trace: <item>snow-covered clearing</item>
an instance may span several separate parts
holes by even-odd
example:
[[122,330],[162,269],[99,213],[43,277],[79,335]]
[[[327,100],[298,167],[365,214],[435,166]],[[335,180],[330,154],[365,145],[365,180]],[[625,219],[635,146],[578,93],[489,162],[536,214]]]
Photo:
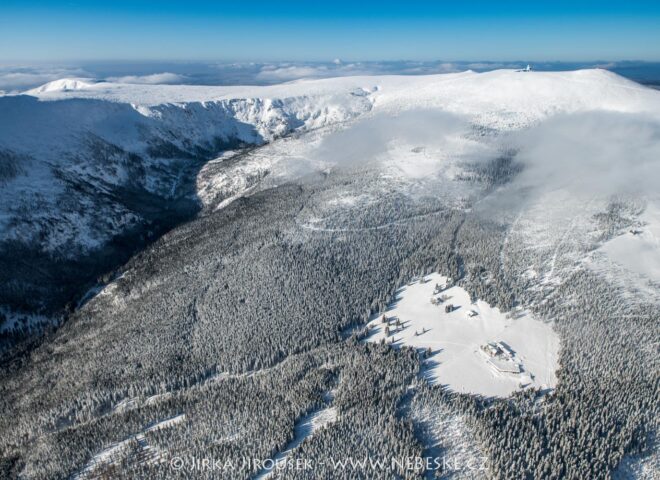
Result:
[[[408,346],[420,349],[432,349],[432,355],[426,362],[428,378],[431,382],[446,385],[454,391],[492,396],[507,396],[521,388],[532,387],[544,389],[553,387],[556,383],[555,373],[559,348],[559,339],[550,325],[537,320],[529,312],[519,311],[512,315],[506,315],[482,301],[472,303],[468,294],[462,287],[454,286],[434,295],[436,284],[445,285],[448,279],[438,273],[425,276],[424,280],[404,287],[399,290],[395,301],[386,313],[390,325],[382,323],[382,315],[369,323],[371,333],[367,340],[377,342],[385,338],[385,328],[389,329],[388,342],[392,342],[395,347]],[[510,355],[491,357],[481,349],[489,342],[500,342],[511,351]],[[521,373],[507,373],[500,371],[518,365]],[[445,300],[439,305],[431,304],[431,299],[444,296]],[[455,308],[447,313],[444,308],[451,304]],[[397,328],[397,319],[402,325]]]

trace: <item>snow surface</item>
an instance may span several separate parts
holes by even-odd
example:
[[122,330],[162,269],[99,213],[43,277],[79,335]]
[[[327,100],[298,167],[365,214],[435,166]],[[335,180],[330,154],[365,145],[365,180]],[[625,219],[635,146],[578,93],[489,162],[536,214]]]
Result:
[[642,456],[625,456],[620,463],[616,470],[613,472],[612,477],[615,480],[657,480],[660,472],[660,454],[657,449]]
[[[395,118],[408,112],[433,111],[454,115],[465,123],[499,132],[521,129],[558,114],[591,111],[635,112],[656,115],[660,112],[660,93],[606,71],[597,69],[568,72],[518,72],[506,69],[482,73],[469,72],[424,76],[361,76],[302,81],[272,86],[236,86],[144,85],[105,82],[91,83],[83,79],[61,79],[22,94],[0,97],[0,148],[20,157],[20,173],[0,185],[0,238],[40,241],[47,252],[73,252],[93,250],[140,221],[138,217],[120,205],[107,205],[101,210],[86,198],[69,198],[81,208],[62,211],[62,200],[69,196],[67,179],[79,180],[103,193],[131,182],[131,176],[120,158],[96,159],[89,149],[90,137],[143,157],[151,174],[163,169],[145,153],[153,142],[165,142],[189,152],[191,145],[210,146],[217,138],[243,142],[251,145],[282,144],[282,148],[256,155],[227,171],[202,172],[198,184],[201,203],[220,208],[251,189],[260,179],[276,170],[287,175],[325,163],[313,149],[324,146],[322,140],[360,118]],[[414,138],[393,138],[381,158],[390,179],[413,182],[435,174],[441,164],[445,178],[453,178],[456,168],[442,164],[448,158],[469,159],[492,153],[493,149],[459,131],[421,144]],[[145,179],[148,190],[159,195],[172,195],[176,185],[167,174]],[[308,132],[308,137],[285,143],[281,137],[294,133]],[[396,121],[387,127],[391,134],[399,125]],[[98,216],[108,219],[101,229]],[[447,196],[456,196],[454,192],[447,190]]]
[[[70,80],[52,82],[40,88],[26,92],[43,100],[82,98],[101,99],[147,107],[173,103],[214,102],[231,99],[249,99],[326,98],[329,109],[335,103],[339,92],[351,92],[353,97],[371,97],[378,109],[405,110],[436,108],[451,112],[471,114],[482,118],[484,122],[509,127],[561,112],[590,110],[641,111],[657,112],[660,98],[657,92],[605,70],[595,69],[566,72],[531,72],[522,74],[513,70],[499,70],[482,73],[468,72],[422,76],[365,76],[310,80],[272,86],[228,86],[146,85],[107,83],[90,84],[76,90],[61,88],[70,84]],[[304,108],[305,100],[299,106]]]
[[608,241],[599,250],[604,253],[609,260],[631,272],[656,282],[660,282],[660,208],[658,204],[650,203],[639,218],[641,225],[632,229],[634,233],[629,231]]
[[[472,303],[468,294],[462,287],[454,286],[441,293],[449,298],[442,305],[433,305],[430,300],[434,296],[435,284],[445,285],[447,278],[435,273],[425,277],[425,281],[402,287],[397,293],[396,299],[385,314],[390,318],[390,335],[388,342],[394,340],[394,347],[408,346],[420,349],[432,348],[433,355],[426,363],[428,379],[433,383],[442,384],[457,392],[505,397],[525,386],[546,389],[554,387],[557,381],[555,374],[558,364],[559,340],[551,325],[538,321],[529,312],[519,311],[514,315],[506,315],[482,301]],[[520,374],[502,373],[497,371],[489,364],[487,356],[479,348],[489,342],[505,342],[514,352],[513,360],[523,366]],[[377,342],[384,338],[384,325],[380,316],[369,323],[371,331],[368,341]],[[394,316],[402,322],[402,329],[397,331],[393,320]],[[444,313],[446,304],[453,304],[456,309],[450,313]],[[476,316],[468,317],[469,310],[477,312]]]
[[429,407],[415,408],[410,412],[414,421],[423,427],[422,434],[425,438],[425,443],[436,458],[445,458],[447,468],[441,478],[479,479],[487,478],[486,472],[480,468],[488,466],[485,461],[487,457],[480,447],[465,415],[457,413],[445,404],[439,403]]

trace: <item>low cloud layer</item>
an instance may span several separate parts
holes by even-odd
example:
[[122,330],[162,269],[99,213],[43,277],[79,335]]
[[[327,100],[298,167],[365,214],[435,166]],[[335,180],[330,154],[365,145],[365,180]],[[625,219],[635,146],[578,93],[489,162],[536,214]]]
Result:
[[405,145],[413,148],[417,147],[436,149],[445,146],[449,138],[460,136],[468,131],[469,125],[466,120],[456,115],[436,110],[409,110],[396,115],[381,114],[361,119],[349,127],[331,134],[324,138],[315,153],[316,160],[342,167],[351,167],[375,161],[381,161],[394,145]]
[[63,78],[85,78],[93,76],[81,67],[49,66],[25,66],[9,65],[7,66],[0,66],[0,90],[10,93],[22,91],[37,87],[49,82]]
[[258,81],[266,83],[276,83],[304,79],[326,78],[348,76],[396,74],[414,75],[424,74],[451,73],[471,69],[467,65],[439,62],[350,62],[346,63],[337,58],[334,62],[324,63],[294,64],[268,64],[261,66],[254,78]]
[[186,80],[186,76],[168,72],[164,72],[162,73],[158,73],[147,75],[134,75],[115,77],[109,77],[105,79],[109,82],[117,83],[140,84],[183,84]]
[[[515,161],[524,167],[507,188],[510,194],[503,197],[499,201],[519,202],[524,198],[535,199],[556,191],[566,192],[573,198],[586,201],[594,197],[637,196],[648,198],[658,196],[660,176],[660,117],[646,115],[599,111],[555,116],[528,129],[511,133],[486,141],[472,139],[470,123],[462,117],[436,110],[411,110],[395,116],[377,115],[361,119],[347,128],[327,135],[313,153],[312,159],[330,165],[350,168],[369,163],[378,163],[396,166],[401,175],[411,178],[428,179],[441,173],[451,163],[466,161],[470,163],[491,161],[504,151],[516,151]],[[413,154],[418,149],[423,149],[425,154]]]
[[514,135],[511,140],[518,152],[517,159],[526,167],[516,180],[516,184],[534,190],[546,192],[556,189],[567,190],[578,196],[605,196],[621,194],[647,195],[657,194],[660,177],[660,118],[650,116],[609,112],[589,112],[578,114],[556,116],[528,130]]
[[189,62],[141,62],[125,63],[119,62],[85,63],[70,65],[0,65],[0,89],[9,92],[19,92],[40,86],[48,82],[64,78],[85,78],[94,81],[121,81],[127,83],[159,84],[222,85],[266,85],[298,80],[359,75],[417,75],[458,72],[467,70],[484,71],[504,68],[509,69],[518,69],[530,63],[535,70],[568,70],[601,67],[643,82],[660,84],[660,63],[628,62],[612,62],[604,65],[597,62],[576,63],[519,61],[515,62],[407,61],[369,62],[352,62],[335,59],[327,62],[273,62],[211,63]]

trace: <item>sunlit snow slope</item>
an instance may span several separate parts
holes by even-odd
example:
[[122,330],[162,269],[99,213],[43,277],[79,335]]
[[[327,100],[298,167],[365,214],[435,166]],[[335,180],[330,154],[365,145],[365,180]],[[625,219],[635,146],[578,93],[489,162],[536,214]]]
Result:
[[[216,87],[90,83],[77,79],[58,80],[28,92],[31,96],[13,96],[0,98],[0,154],[3,158],[2,181],[2,237],[23,240],[41,235],[40,244],[47,251],[68,250],[75,245],[93,249],[136,220],[134,211],[118,202],[105,207],[106,225],[101,229],[91,206],[82,201],[79,209],[62,209],[56,205],[59,199],[70,197],[67,187],[81,181],[100,192],[137,184],[148,192],[163,196],[176,195],[180,160],[191,162],[193,158],[207,158],[238,145],[259,145],[297,130],[304,131],[347,121],[361,115],[432,109],[464,116],[475,125],[505,131],[524,127],[559,113],[600,110],[623,112],[659,112],[660,94],[603,70],[549,73],[500,71],[479,74],[470,72],[422,77],[354,77],[302,82],[268,87]],[[20,215],[23,209],[39,204],[39,214]],[[46,225],[57,218],[58,232]],[[7,228],[12,220],[17,228]]]

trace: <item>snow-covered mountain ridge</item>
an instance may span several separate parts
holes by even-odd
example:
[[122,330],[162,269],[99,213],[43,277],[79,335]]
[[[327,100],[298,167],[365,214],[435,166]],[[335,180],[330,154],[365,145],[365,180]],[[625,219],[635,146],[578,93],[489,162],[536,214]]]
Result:
[[241,99],[299,99],[292,107],[300,113],[312,114],[324,108],[336,108],[346,100],[345,93],[352,93],[356,96],[370,95],[378,109],[400,110],[418,107],[438,108],[488,119],[483,112],[513,112],[531,119],[543,114],[589,110],[640,111],[653,110],[658,101],[652,90],[606,70],[595,69],[564,72],[521,72],[510,70],[500,70],[483,73],[467,72],[422,76],[363,76],[299,81],[271,86],[212,86],[93,83],[71,88],[77,79],[59,80],[27,92],[43,101],[78,98],[102,100],[132,104],[147,114],[151,108],[169,104],[207,103]]
[[[201,184],[196,175],[207,161],[241,147],[263,145],[290,134],[315,131],[315,139],[361,116],[396,115],[409,111],[431,110],[460,115],[476,126],[498,133],[522,129],[556,114],[595,111],[656,114],[660,109],[660,93],[603,70],[546,73],[503,70],[479,74],[474,72],[414,77],[408,76],[350,77],[296,82],[274,86],[224,87],[94,83],[81,79],[62,79],[22,94],[0,96],[0,248],[7,282],[21,284],[10,293],[0,295],[0,305],[15,305],[24,292],[20,279],[22,269],[27,278],[37,267],[49,272],[49,262],[74,261],[91,256],[128,233],[155,235],[168,226],[191,216],[207,198],[223,206],[223,200],[240,194],[268,174],[272,159],[263,157],[261,163],[215,161],[212,176],[205,172]],[[37,257],[26,268],[15,265],[13,259],[18,247]],[[32,297],[39,298],[43,292],[37,291]]]
[[[196,175],[204,163],[227,150],[261,145],[296,131],[304,131],[347,120],[370,110],[373,102],[362,92],[340,90],[327,97],[295,96],[283,98],[229,98],[153,105],[82,95],[96,85],[64,80],[45,85],[25,95],[0,96],[0,276],[5,287],[0,293],[0,306],[8,306],[10,319],[15,311],[41,311],[50,313],[76,297],[79,285],[93,282],[95,276],[125,261],[130,253],[178,223],[192,217],[200,207],[196,191]],[[57,301],[53,302],[53,283],[57,284]],[[69,265],[63,272],[58,266],[62,261]],[[230,196],[235,192],[231,188],[222,193]]]
[[72,90],[76,90],[88,88],[92,86],[94,82],[90,82],[90,79],[74,78],[62,78],[64,79],[55,80],[25,92],[27,94],[36,94],[52,92],[60,92]]
[[[207,160],[227,149],[242,145],[259,145],[297,130],[304,130],[346,120],[369,110],[372,104],[366,95],[355,95],[351,92],[338,93],[329,98],[296,97],[284,98],[239,98],[150,105],[123,102],[119,99],[70,95],[81,90],[69,90],[67,81],[58,81],[31,92],[39,97],[13,96],[0,98],[0,148],[4,161],[2,172],[3,187],[0,195],[6,199],[1,238],[25,239],[41,233],[36,229],[28,233],[22,224],[8,229],[11,220],[20,222],[15,213],[26,205],[42,204],[40,215],[47,215],[61,196],[69,197],[71,183],[82,181],[101,192],[127,186],[143,189],[151,194],[172,198],[177,196],[181,169],[194,164],[194,160]],[[81,230],[92,228],[95,221],[78,210],[76,222],[71,222],[71,235],[58,236],[48,235],[42,247],[48,251],[57,251],[64,246],[68,249],[74,244],[89,248],[97,247],[108,235],[83,235]],[[109,219],[131,219],[130,212],[105,212]],[[68,222],[58,222],[66,231]],[[82,88],[96,87],[89,84]]]

